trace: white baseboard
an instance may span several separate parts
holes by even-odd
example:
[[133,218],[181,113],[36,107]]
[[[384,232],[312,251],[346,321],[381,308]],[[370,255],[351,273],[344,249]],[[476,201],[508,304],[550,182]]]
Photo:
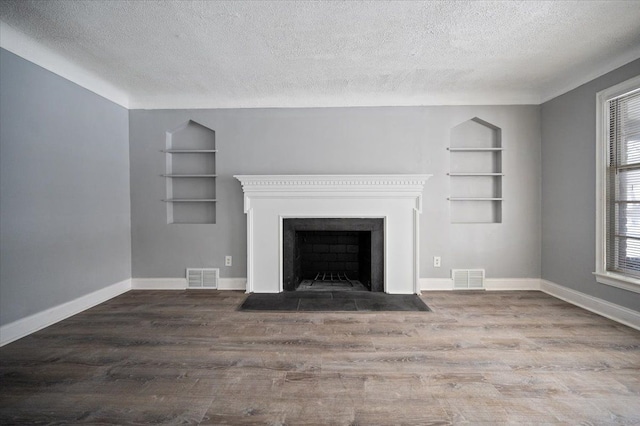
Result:
[[247,279],[245,278],[220,278],[218,284],[218,290],[237,290],[246,291],[246,287]]
[[127,279],[73,300],[43,311],[18,320],[0,327],[0,346],[3,346],[37,331],[84,311],[130,290],[131,288],[131,280]]
[[420,278],[419,281],[421,291],[434,291],[449,290],[453,290],[453,280],[449,278]]
[[[131,280],[132,282],[131,289],[136,290],[183,290],[187,289],[187,282],[185,278],[135,278]],[[220,278],[218,282],[218,290],[246,290],[246,278]]]
[[[516,278],[512,279],[504,278],[497,279],[485,279],[485,291],[492,291],[508,290],[512,291],[525,290],[537,290],[542,291],[552,296],[630,327],[640,330],[640,313],[624,307],[568,288],[543,279],[533,278]],[[422,291],[432,291],[453,290],[453,280],[448,278],[420,278],[420,287]]]
[[625,307],[574,290],[554,283],[546,280],[541,280],[540,290],[552,296],[615,321],[638,330],[640,330],[640,312],[634,311]]
[[[504,291],[508,290],[512,291],[521,290],[540,290],[540,278],[494,278],[492,279],[485,279],[485,285],[484,290],[491,291]],[[454,290],[453,284],[453,280],[449,278],[420,278],[420,287],[422,291],[431,291]]]
[[[0,327],[0,347],[12,342],[122,294],[132,289],[139,290],[185,290],[187,284],[185,278],[136,278],[122,281],[65,303]],[[552,296],[636,329],[640,331],[640,313],[613,303],[564,287],[549,281],[535,278],[517,279],[485,279],[485,290],[540,290]],[[421,291],[453,290],[453,281],[449,278],[420,278]],[[246,278],[220,278],[218,290],[246,290]]]
[[535,290],[540,290],[540,278],[493,278],[491,279],[485,279],[485,290],[489,291],[518,290],[524,291]]
[[187,283],[186,278],[133,278],[131,288],[133,290],[185,290],[187,287]]

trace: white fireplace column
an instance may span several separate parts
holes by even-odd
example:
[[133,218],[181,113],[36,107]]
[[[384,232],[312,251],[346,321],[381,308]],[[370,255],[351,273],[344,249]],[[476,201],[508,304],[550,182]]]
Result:
[[425,182],[431,175],[413,175],[240,175],[234,176],[241,182],[244,193],[244,210],[247,216],[247,292],[264,293],[277,293],[283,291],[283,220],[290,218],[383,218],[384,225],[384,292],[394,294],[404,294],[419,293],[419,218],[422,208],[422,195]]

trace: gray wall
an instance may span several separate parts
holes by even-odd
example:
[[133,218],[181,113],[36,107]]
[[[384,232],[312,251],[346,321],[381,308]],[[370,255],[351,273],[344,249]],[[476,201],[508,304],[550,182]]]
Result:
[[602,90],[640,74],[640,59],[631,63],[543,104],[541,109],[542,127],[542,278],[570,288],[635,310],[640,310],[640,294],[597,283],[592,274],[595,269],[596,131],[596,93]]
[[[427,183],[424,195],[424,211],[421,222],[421,276],[433,278],[449,277],[451,268],[485,267],[489,278],[539,278],[540,271],[540,119],[538,106],[470,106],[466,107],[401,107],[289,109],[179,110],[130,110],[130,144],[132,212],[132,272],[134,278],[182,277],[187,267],[220,267],[222,277],[246,277],[246,219],[243,211],[241,186],[231,175],[238,174],[427,173],[434,175]],[[449,154],[447,149],[452,128],[476,116],[502,128],[504,181],[503,190],[505,201],[501,224],[451,224],[449,194]],[[168,225],[166,208],[162,200],[165,196],[164,169],[166,132],[191,119],[216,131],[217,155],[217,223],[212,225]],[[433,268],[433,255],[442,256],[442,268]],[[224,267],[224,255],[233,255],[233,267]]]
[[[201,110],[128,111],[7,51],[0,50],[0,289],[0,324],[5,324],[71,300],[127,278],[183,277],[185,267],[220,267],[223,277],[246,277],[246,229],[241,187],[232,174],[352,173],[433,173],[426,186],[421,224],[421,277],[447,278],[451,268],[485,267],[490,278],[542,278],[639,311],[639,295],[596,283],[593,276],[595,249],[595,92],[640,74],[640,59],[540,106],[502,106]],[[476,116],[501,128],[504,151],[502,224],[450,224],[448,145],[452,128]],[[213,225],[167,225],[164,177],[166,132],[191,119],[216,130],[217,160],[217,223]],[[434,255],[442,256],[442,268],[431,267]],[[234,266],[224,267],[224,255],[234,256]]]
[[131,277],[130,212],[128,138],[128,110],[4,50],[0,50],[0,201],[0,324],[5,324],[74,299]]

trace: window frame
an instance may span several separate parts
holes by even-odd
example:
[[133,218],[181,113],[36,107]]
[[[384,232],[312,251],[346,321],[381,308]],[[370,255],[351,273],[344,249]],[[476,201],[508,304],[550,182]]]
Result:
[[622,273],[607,271],[606,266],[606,259],[608,243],[607,226],[607,217],[609,210],[607,202],[607,170],[609,166],[610,135],[609,128],[609,109],[608,104],[610,100],[635,91],[640,90],[640,75],[596,93],[596,262],[594,275],[598,283],[612,286],[634,292],[640,293],[640,279],[632,277]]

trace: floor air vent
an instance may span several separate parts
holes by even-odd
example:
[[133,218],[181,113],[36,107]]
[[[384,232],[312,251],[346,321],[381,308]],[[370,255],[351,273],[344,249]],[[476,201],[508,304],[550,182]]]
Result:
[[219,268],[213,268],[203,269],[201,268],[188,268],[186,273],[187,283],[187,289],[217,289],[219,274]]
[[452,276],[454,289],[483,289],[484,287],[485,269],[452,269]]

